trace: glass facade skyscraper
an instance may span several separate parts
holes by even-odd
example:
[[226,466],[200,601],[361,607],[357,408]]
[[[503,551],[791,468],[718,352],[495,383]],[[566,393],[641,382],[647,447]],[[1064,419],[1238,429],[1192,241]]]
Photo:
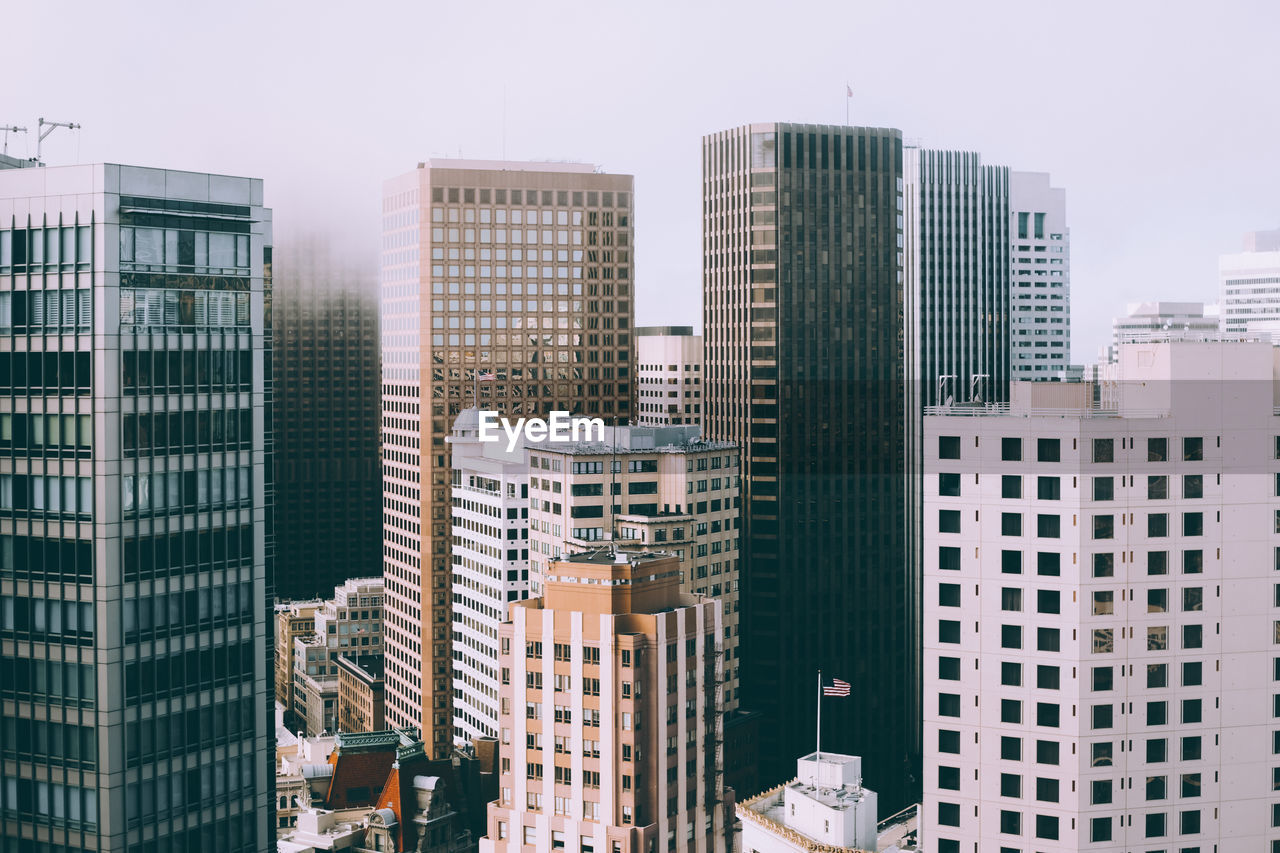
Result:
[[868,777],[882,780],[885,805],[905,804],[917,759],[918,651],[916,593],[907,541],[908,348],[905,343],[903,149],[899,130],[791,124],[753,124],[710,135],[703,142],[705,396],[707,438],[739,442],[743,452],[742,707],[765,713],[759,739],[762,783],[790,778],[796,758],[813,750],[816,669],[851,682],[854,701],[827,700],[822,748],[865,756]]
[[271,217],[257,179],[102,164],[0,170],[0,848],[18,853],[264,851],[274,843],[268,815],[271,783],[268,598],[270,594],[269,334]]

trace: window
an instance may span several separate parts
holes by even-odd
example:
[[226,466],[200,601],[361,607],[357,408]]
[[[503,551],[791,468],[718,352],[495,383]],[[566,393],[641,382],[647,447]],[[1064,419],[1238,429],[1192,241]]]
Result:
[[1060,462],[1060,439],[1041,438],[1037,440],[1037,460],[1040,462]]
[[1181,721],[1184,725],[1191,724],[1196,724],[1202,722],[1203,716],[1203,710],[1202,699],[1184,699],[1181,703]]
[[1037,552],[1037,574],[1043,576],[1059,576],[1061,572],[1060,568],[1061,560],[1061,554],[1054,552]]
[[1168,442],[1167,438],[1147,438],[1147,462],[1164,462],[1168,461]]
[[1003,587],[1001,594],[1001,609],[1005,611],[1018,612],[1022,611],[1022,590],[1018,588]]
[[1096,767],[1113,766],[1113,758],[1114,748],[1112,742],[1099,742],[1091,745],[1091,766]]
[[1104,692],[1114,689],[1114,677],[1113,668],[1109,666],[1093,667],[1091,671],[1091,678],[1092,690],[1096,692]]
[[939,436],[938,445],[939,458],[944,459],[960,459],[960,448],[961,444],[959,436]]
[[1203,475],[1183,475],[1183,497],[1186,499],[1195,499],[1202,498],[1204,493],[1203,488]]
[[1000,832],[1006,834],[1011,834],[1016,835],[1021,834],[1021,813],[1007,810],[1000,811]]
[[938,824],[946,826],[959,826],[959,805],[954,803],[938,802]]
[[1203,437],[1184,437],[1183,442],[1183,461],[1203,461]]
[[1168,724],[1168,703],[1165,701],[1151,701],[1146,703],[1146,718],[1148,726],[1163,726]]
[[1145,837],[1150,838],[1160,837],[1166,835],[1166,815],[1163,813],[1150,813],[1145,816]]
[[1042,839],[1048,839],[1053,840],[1059,838],[1059,819],[1055,816],[1036,814],[1036,837]]
[[1168,649],[1168,626],[1149,626],[1147,629],[1147,651],[1163,651]]
[[1060,629],[1056,628],[1040,627],[1037,630],[1037,651],[1043,651],[1056,652],[1060,651]]
[[1164,613],[1168,611],[1168,604],[1169,594],[1168,589],[1158,588],[1152,588],[1147,590],[1147,613]]
[[1146,750],[1146,763],[1162,763],[1168,760],[1168,743],[1166,739],[1162,738],[1147,739],[1145,746]]
[[1054,703],[1037,703],[1037,710],[1036,725],[1046,727],[1055,728],[1059,726],[1060,716],[1060,709],[1058,704]]
[[1182,649],[1198,649],[1203,647],[1203,633],[1204,629],[1203,625],[1183,625]]
[[1114,591],[1110,590],[1103,591],[1094,591],[1092,594],[1092,615],[1112,615],[1114,612]]
[[959,731],[953,730],[940,729],[938,740],[938,751],[942,753],[953,754],[960,754],[960,735]]
[[1203,610],[1204,592],[1202,587],[1184,587],[1182,608],[1184,612],[1197,612]]
[[1017,724],[1021,724],[1021,703],[1019,700],[1001,699],[1001,722]]
[[[944,496],[960,496],[961,490],[960,474],[956,473],[939,473],[939,495]],[[656,481],[653,485],[656,487]]]
[[1202,740],[1200,736],[1190,736],[1181,738],[1181,759],[1184,761],[1191,761],[1200,760],[1202,756]]
[[960,717],[960,698],[959,694],[944,693],[939,693],[939,715],[949,717]]
[[1093,500],[1098,501],[1110,501],[1114,499],[1114,478],[1109,476],[1093,478]]
[[1199,550],[1188,550],[1183,552],[1183,572],[1186,574],[1197,574],[1203,572],[1203,551]]
[[1181,678],[1183,686],[1200,686],[1203,682],[1203,666],[1201,662],[1196,661],[1182,662],[1182,674]]
[[1114,577],[1114,554],[1108,553],[1099,553],[1093,555],[1093,575],[1095,578],[1102,577]]
[[1106,438],[1108,439],[1093,439],[1093,461],[1096,463],[1110,463],[1114,461],[1114,439]]
[[1007,736],[1001,736],[1001,760],[1021,761],[1021,746],[1022,742],[1020,738]]
[[1022,554],[1020,551],[1012,550],[1002,550],[1001,557],[1001,565],[1002,573],[1009,574],[1021,574]]
[[960,658],[943,656],[939,658],[939,680],[960,681]]
[[1105,629],[1093,629],[1092,653],[1097,654],[1114,653],[1114,629],[1107,628]]
[[1168,499],[1168,477],[1164,475],[1147,476],[1147,500],[1163,500]]
[[1021,490],[1021,476],[1017,475],[1002,475],[1001,480],[1001,497],[1005,499],[1019,499],[1022,497]]
[[1060,668],[1056,666],[1046,665],[1037,665],[1037,689],[1043,689],[1056,690],[1060,689]]
[[1001,455],[1002,461],[1021,461],[1022,457],[1022,439],[1017,437],[1003,437],[1001,441]]
[[955,620],[939,620],[939,642],[944,643],[960,643],[960,622]]
[[1168,535],[1168,513],[1149,513],[1147,517],[1147,535],[1150,537],[1164,537]]
[[1060,592],[1056,590],[1051,590],[1041,589],[1037,591],[1037,612],[1047,614],[1060,614]]
[[1181,774],[1180,781],[1181,796],[1185,798],[1193,798],[1201,796],[1201,773]]
[[961,533],[961,528],[960,511],[956,510],[939,510],[939,515],[938,530],[942,533]]
[[1037,536],[1044,538],[1060,538],[1061,521],[1060,516],[1048,514],[1037,514]]
[[961,550],[957,547],[941,546],[939,549],[939,570],[959,571],[961,567]]
[[1109,540],[1114,538],[1114,515],[1106,514],[1108,515],[1093,515],[1093,533],[1092,538],[1095,540]]
[[1017,798],[1021,797],[1021,776],[1014,774],[1002,773],[1000,777],[1000,796],[1005,797]]
[[1055,803],[1059,801],[1059,783],[1057,779],[1038,777],[1036,780],[1036,801]]
[[1099,817],[1090,819],[1090,842],[1110,841],[1112,838],[1112,817]]
[[1013,625],[1002,625],[1001,632],[1001,647],[1007,649],[1020,649],[1022,646],[1022,631],[1021,626]]
[[1022,532],[1022,515],[1019,513],[1012,513],[1006,512],[1001,514],[1001,533],[1005,536],[1021,536]]
[[1061,485],[1059,477],[1051,477],[1041,476],[1037,478],[1037,498],[1040,500],[1061,500]]
[[1060,745],[1057,741],[1043,740],[1036,740],[1036,762],[1040,764],[1053,765],[1058,765],[1060,761]]
[[939,602],[940,606],[955,607],[960,607],[960,584],[942,583],[939,586]]
[[1161,664],[1147,664],[1146,685],[1148,689],[1158,689],[1168,687],[1168,664],[1160,663]]
[[1021,686],[1022,680],[1022,667],[1020,663],[1007,661],[1001,661],[1001,684],[1004,686]]
[[1091,804],[1097,805],[1104,804],[1109,804],[1113,802],[1113,784],[1112,780],[1093,780],[1091,784]]
[[1185,512],[1183,515],[1183,525],[1182,536],[1199,536],[1203,535],[1204,527],[1204,514],[1201,512]]
[[959,790],[960,786],[959,767],[940,765],[938,769],[938,787],[947,790]]

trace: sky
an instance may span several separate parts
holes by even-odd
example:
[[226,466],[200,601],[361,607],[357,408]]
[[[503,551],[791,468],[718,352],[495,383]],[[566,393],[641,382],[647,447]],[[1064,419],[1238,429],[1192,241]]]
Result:
[[637,323],[700,325],[700,139],[705,134],[752,121],[845,122],[847,82],[851,124],[897,127],[924,146],[980,151],[985,161],[1049,174],[1065,190],[1072,243],[1073,362],[1091,362],[1127,302],[1158,299],[1216,300],[1216,257],[1239,249],[1244,231],[1280,227],[1280,54],[1274,43],[1280,3],[1111,0],[916,2],[612,2],[116,3],[42,1],[6,9],[0,124],[29,126],[31,134],[9,136],[10,155],[34,154],[37,118],[79,122],[80,131],[57,130],[44,143],[49,165],[107,161],[263,177],[279,243],[291,233],[318,232],[358,259],[376,263],[381,181],[433,156],[580,161],[635,175]]

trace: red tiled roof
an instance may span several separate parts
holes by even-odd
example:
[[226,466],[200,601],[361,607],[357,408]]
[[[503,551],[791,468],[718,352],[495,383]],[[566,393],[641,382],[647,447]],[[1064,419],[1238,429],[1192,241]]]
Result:
[[396,756],[396,749],[394,745],[385,749],[344,752],[336,747],[329,759],[334,768],[325,803],[326,808],[336,810],[374,805],[387,780]]

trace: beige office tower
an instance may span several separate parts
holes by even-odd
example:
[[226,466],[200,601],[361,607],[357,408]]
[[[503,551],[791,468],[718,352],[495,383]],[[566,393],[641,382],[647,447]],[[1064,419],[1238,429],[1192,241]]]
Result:
[[691,326],[667,326],[663,327],[640,327],[635,330],[637,347],[637,378],[639,389],[637,422],[642,425],[702,424],[703,337],[694,334]]
[[699,440],[699,427],[607,427],[597,441],[549,442],[530,447],[529,494],[530,580],[533,597],[539,595],[553,563],[564,555],[600,549],[604,543],[628,548],[643,547],[675,555],[683,572],[682,592],[711,596],[723,602],[722,637],[725,649],[725,711],[732,713],[738,709],[739,450],[732,442]]
[[543,416],[558,409],[625,423],[634,411],[633,270],[633,177],[604,174],[585,164],[434,160],[384,183],[381,284],[383,356],[384,574],[386,581],[386,719],[389,727],[419,726],[430,754],[447,755],[452,745],[450,620],[449,425],[463,407],[474,404],[512,417]]
[[515,602],[501,632],[501,725],[499,799],[489,804],[486,837],[480,841],[480,853],[527,850],[596,853],[723,853],[734,804],[723,786],[720,609],[717,601],[680,592],[680,563],[669,554],[595,552],[554,563],[543,598]]

